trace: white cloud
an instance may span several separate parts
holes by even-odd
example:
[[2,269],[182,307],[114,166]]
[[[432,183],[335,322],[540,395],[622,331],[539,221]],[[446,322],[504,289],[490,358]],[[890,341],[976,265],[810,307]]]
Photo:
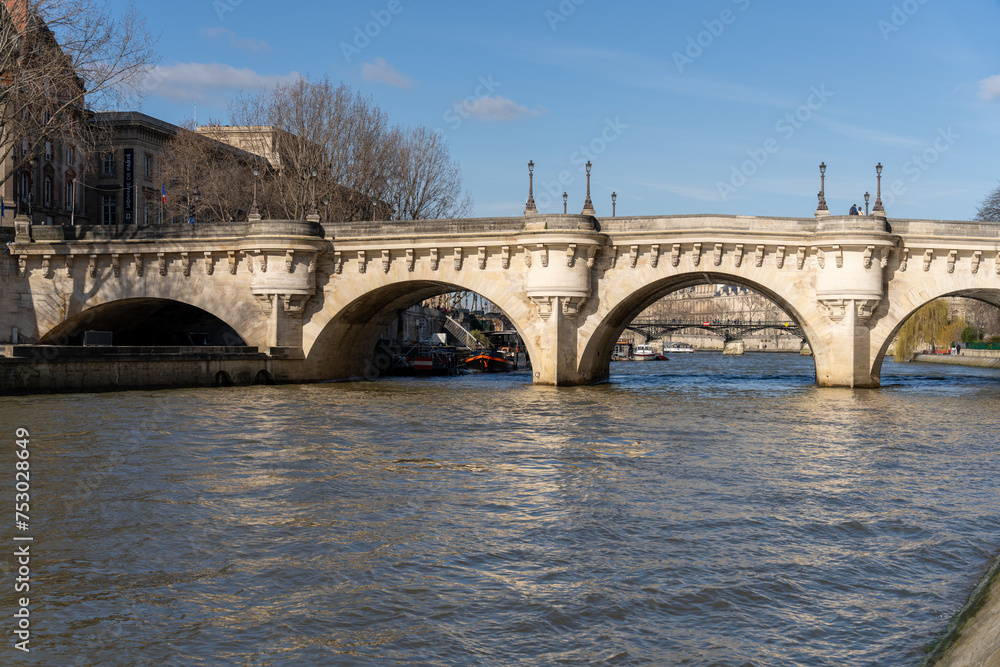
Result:
[[226,28],[218,27],[214,28],[203,28],[200,32],[207,38],[228,42],[230,47],[256,54],[267,54],[272,51],[272,47],[266,42],[240,37],[232,31]]
[[1000,98],[1000,74],[994,75],[982,80],[979,82],[980,86],[979,96],[984,100],[989,101],[995,99]]
[[284,75],[260,74],[248,68],[237,68],[219,63],[196,63],[192,62],[155,67],[146,86],[147,92],[155,96],[177,101],[222,100],[222,106],[228,103],[231,92],[243,89],[251,90],[269,88],[280,82],[289,82],[301,78],[301,74],[294,72]]
[[480,120],[496,122],[508,122],[525,118],[536,117],[547,112],[545,108],[541,107],[532,110],[500,95],[494,97],[488,96],[457,102],[453,105],[457,110]]
[[362,67],[361,74],[366,81],[373,81],[385,84],[406,90],[411,90],[413,86],[413,80],[400,72],[392,66],[382,57],[377,57],[373,63],[365,63]]

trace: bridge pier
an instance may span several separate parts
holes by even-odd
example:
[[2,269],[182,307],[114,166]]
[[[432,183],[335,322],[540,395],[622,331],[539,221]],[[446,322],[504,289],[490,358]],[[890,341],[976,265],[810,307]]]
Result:
[[822,354],[815,354],[817,385],[827,387],[873,388],[880,385],[879,374],[874,372],[871,348],[871,333],[869,327],[871,300],[840,299],[823,302],[830,314],[831,325],[821,337]]

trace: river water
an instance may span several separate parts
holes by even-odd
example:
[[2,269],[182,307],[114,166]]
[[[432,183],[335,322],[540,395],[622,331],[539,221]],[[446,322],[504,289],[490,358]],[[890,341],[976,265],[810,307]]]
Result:
[[812,360],[788,354],[735,357],[698,353],[656,362],[613,365],[611,384],[561,389],[532,386],[528,373],[314,385],[0,398],[8,473],[1,497],[13,515],[14,427],[31,431],[31,527],[31,654],[13,651],[13,558],[3,560],[5,664],[84,665],[537,665],[580,664],[761,665],[915,665],[1000,550],[999,371],[886,362],[881,390],[820,389],[814,386]]

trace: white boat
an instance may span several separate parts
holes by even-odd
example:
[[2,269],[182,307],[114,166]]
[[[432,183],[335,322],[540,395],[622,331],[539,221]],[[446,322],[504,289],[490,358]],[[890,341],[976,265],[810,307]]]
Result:
[[657,356],[652,347],[652,346],[645,344],[640,344],[635,347],[633,354],[633,359],[637,361],[653,361]]
[[684,343],[673,343],[667,346],[664,346],[664,354],[671,353],[692,353],[696,350],[692,346]]

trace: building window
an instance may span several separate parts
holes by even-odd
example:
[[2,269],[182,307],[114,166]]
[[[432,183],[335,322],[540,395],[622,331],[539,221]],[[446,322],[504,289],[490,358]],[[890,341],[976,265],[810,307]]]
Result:
[[150,178],[152,177],[153,167],[153,157],[147,153],[145,156],[145,177]]
[[113,175],[115,172],[115,157],[113,153],[107,153],[103,155],[102,168],[102,173],[105,175]]
[[21,200],[27,202],[29,197],[31,189],[31,183],[29,174],[26,172],[22,172],[21,177],[21,185],[20,192]]
[[102,195],[102,224],[107,225],[116,225],[116,203],[117,199],[116,195]]
[[67,166],[75,166],[75,147],[70,145],[67,149]]
[[22,138],[22,142],[21,155],[23,156],[28,154],[30,147],[28,138]]
[[44,145],[45,153],[44,152],[45,159],[51,161],[53,156],[53,146],[51,141],[46,141]]
[[75,180],[68,178],[66,182],[66,210],[70,211],[74,209]]
[[52,205],[52,180],[50,176],[45,176],[43,182],[43,198],[44,206],[49,207]]

